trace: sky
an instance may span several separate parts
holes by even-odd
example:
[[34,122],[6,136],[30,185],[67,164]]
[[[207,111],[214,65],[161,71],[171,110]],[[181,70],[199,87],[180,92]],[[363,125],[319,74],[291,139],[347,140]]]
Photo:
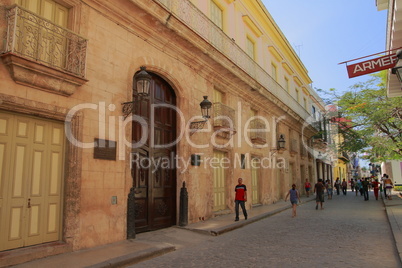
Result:
[[[313,82],[311,87],[326,90],[333,88],[338,92],[343,92],[356,83],[365,81],[370,77],[366,75],[349,79],[345,64],[338,65],[338,63],[386,51],[386,30],[387,10],[377,11],[375,0],[262,0],[265,6],[307,69],[309,75]],[[368,59],[362,59],[352,63],[360,62]]]
[[[386,32],[387,10],[377,11],[376,0],[261,0],[305,66],[312,81],[312,87],[327,91],[331,88],[335,88],[337,93],[341,94],[355,84],[366,81],[371,76],[365,75],[349,79],[345,64],[338,64],[342,62],[386,51]],[[369,164],[365,161],[361,161],[361,165],[365,166]],[[351,64],[367,60],[368,58],[355,61]]]

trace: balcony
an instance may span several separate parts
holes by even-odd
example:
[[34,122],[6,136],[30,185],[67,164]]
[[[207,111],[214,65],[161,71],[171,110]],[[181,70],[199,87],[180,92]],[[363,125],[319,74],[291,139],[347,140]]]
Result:
[[350,159],[347,153],[345,152],[338,152],[338,159],[339,159],[345,162],[349,162],[350,160]]
[[228,106],[218,102],[213,104],[213,125],[214,129],[218,136],[229,139],[232,135],[236,134],[235,121],[235,110]]
[[6,11],[7,27],[7,32],[5,48],[1,55],[2,60],[7,67],[13,80],[17,83],[33,87],[54,93],[68,96],[74,93],[77,88],[88,81],[85,77],[85,71],[87,40],[68,30],[58,26],[51,22],[21,7],[15,5]]
[[250,130],[252,130],[250,133],[250,139],[253,144],[265,145],[267,141],[266,136],[267,136],[266,129],[266,125],[264,121],[260,119],[255,119],[250,122]]

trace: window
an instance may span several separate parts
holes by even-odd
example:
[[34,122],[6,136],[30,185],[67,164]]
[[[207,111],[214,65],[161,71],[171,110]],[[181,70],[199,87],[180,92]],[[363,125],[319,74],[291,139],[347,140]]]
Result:
[[[28,46],[22,47],[23,43],[20,44],[24,54],[32,55],[32,57],[38,60],[52,65],[56,67],[63,68],[65,65],[65,58],[58,56],[65,54],[67,47],[67,39],[57,31],[45,27],[39,28],[41,32],[36,36],[29,34],[30,28],[23,24],[18,27],[24,31],[23,35],[29,38],[33,36],[38,38],[34,38],[35,45],[30,47]],[[35,1],[21,0],[20,1],[21,6],[31,11],[37,15],[46,19],[63,28],[67,28],[68,14],[68,9],[54,1],[44,0]],[[25,21],[30,24],[31,27],[35,27],[39,26],[32,21]]]
[[68,9],[56,2],[51,0],[39,0],[35,1],[29,0],[19,0],[19,4],[23,7],[48,20],[63,28],[67,28],[68,14]]
[[216,89],[214,89],[213,102],[216,103],[222,103],[223,101],[223,93],[220,91]]
[[272,70],[271,75],[272,73],[272,77],[276,82],[277,80],[277,66],[273,63],[271,63]]
[[255,45],[253,41],[254,40],[252,40],[248,37],[247,36],[246,45],[246,53],[253,59],[255,59]]
[[289,81],[290,80],[286,77],[284,78],[285,82],[285,90],[289,93],[290,86]]
[[312,108],[312,114],[314,118],[316,114],[316,109],[313,105]]
[[211,5],[211,18],[212,22],[214,22],[219,28],[223,29],[223,12],[221,8],[213,1],[210,1]]

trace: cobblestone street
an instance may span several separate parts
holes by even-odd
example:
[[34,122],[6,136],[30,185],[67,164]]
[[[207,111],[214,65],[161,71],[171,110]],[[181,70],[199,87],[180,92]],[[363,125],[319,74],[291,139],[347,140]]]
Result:
[[[395,244],[386,215],[382,200],[376,201],[371,191],[370,200],[366,202],[360,195],[356,196],[353,192],[348,191],[346,196],[335,194],[332,200],[325,200],[324,209],[315,210],[315,202],[302,203],[297,209],[298,217],[292,218],[290,209],[241,228],[216,237],[197,234],[196,239],[194,234],[188,236],[195,243],[188,242],[185,246],[174,252],[134,265],[129,267],[274,267],[401,267]],[[189,231],[185,230],[179,230],[178,235],[186,236]]]

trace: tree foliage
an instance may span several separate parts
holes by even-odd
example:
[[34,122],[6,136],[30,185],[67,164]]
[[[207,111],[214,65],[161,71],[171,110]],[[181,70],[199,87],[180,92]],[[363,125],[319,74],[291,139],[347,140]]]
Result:
[[386,74],[385,71],[370,76],[373,77],[367,81],[353,85],[349,90],[338,96],[335,90],[331,89],[331,93],[333,101],[338,107],[338,117],[347,119],[339,122],[339,132],[344,136],[344,141],[340,145],[340,149],[344,151],[365,153],[364,156],[372,161],[379,161],[395,159],[402,160],[402,97],[387,97],[386,86]]

